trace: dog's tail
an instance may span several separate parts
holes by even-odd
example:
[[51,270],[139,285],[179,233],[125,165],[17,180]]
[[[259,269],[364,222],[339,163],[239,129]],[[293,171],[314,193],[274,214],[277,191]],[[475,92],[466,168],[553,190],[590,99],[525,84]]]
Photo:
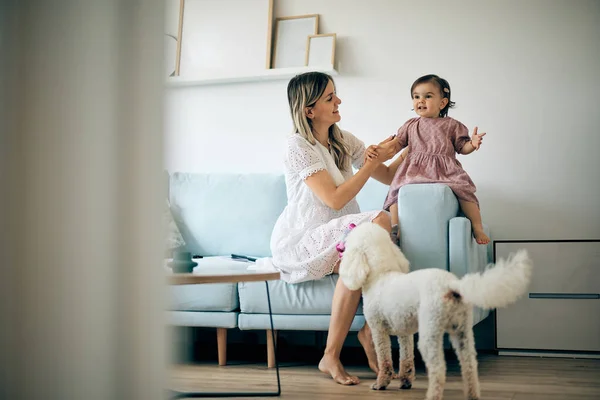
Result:
[[491,265],[482,273],[474,273],[465,275],[462,279],[451,283],[451,288],[460,294],[465,301],[485,309],[497,308],[506,306],[516,301],[527,290],[532,272],[532,263],[528,256],[527,251],[523,249],[509,256],[506,260],[502,259],[497,262],[495,266]]

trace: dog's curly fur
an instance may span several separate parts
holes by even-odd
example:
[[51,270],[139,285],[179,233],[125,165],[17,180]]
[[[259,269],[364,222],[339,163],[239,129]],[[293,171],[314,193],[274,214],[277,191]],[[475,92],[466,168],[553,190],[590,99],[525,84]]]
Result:
[[391,240],[387,231],[374,223],[363,223],[348,234],[339,274],[346,286],[352,290],[362,289],[364,315],[370,326],[377,355],[379,372],[372,389],[385,389],[391,381],[393,372],[390,335],[398,336],[400,348],[400,365],[399,376],[401,389],[410,389],[415,378],[413,334],[419,331],[418,347],[427,368],[429,381],[426,399],[433,400],[442,399],[446,373],[446,367],[443,350],[443,334],[447,332],[460,362],[466,397],[471,400],[480,399],[476,354],[472,328],[472,305],[489,309],[505,306],[517,300],[526,290],[530,280],[532,265],[525,250],[521,250],[506,260],[501,260],[482,273],[468,274],[461,279],[445,270],[433,268],[409,272],[409,262],[400,250]]

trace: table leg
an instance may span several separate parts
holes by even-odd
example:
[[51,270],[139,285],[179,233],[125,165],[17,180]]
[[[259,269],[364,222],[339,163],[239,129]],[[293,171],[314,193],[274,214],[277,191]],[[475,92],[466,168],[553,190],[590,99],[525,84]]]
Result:
[[191,398],[220,397],[275,397],[281,395],[281,389],[279,369],[277,358],[277,345],[275,341],[275,333],[272,314],[272,309],[268,284],[268,281],[265,281],[267,297],[272,338],[274,345],[275,353],[274,357],[277,382],[277,392],[244,392],[240,393],[218,392],[186,392],[168,391],[168,398],[173,399]]
[[272,314],[272,310],[270,298],[270,294],[268,285],[268,281],[265,281],[267,297],[268,304],[269,310],[269,315],[271,328],[271,332],[274,349],[274,357],[276,373],[277,381],[277,392],[272,395],[275,396],[280,396],[281,392],[280,380],[279,369],[277,358],[277,343],[275,339],[275,332],[273,322]]

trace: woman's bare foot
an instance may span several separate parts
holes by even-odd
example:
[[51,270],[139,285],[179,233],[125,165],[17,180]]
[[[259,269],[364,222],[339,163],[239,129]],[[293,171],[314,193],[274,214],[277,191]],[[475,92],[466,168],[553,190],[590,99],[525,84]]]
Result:
[[319,364],[318,367],[320,371],[331,376],[334,380],[336,382],[343,385],[355,385],[361,383],[358,377],[349,375],[344,369],[339,359],[331,355],[325,354],[324,355]]
[[490,242],[490,238],[486,235],[483,229],[484,228],[473,228],[473,234],[477,243],[480,244],[487,244]]
[[365,325],[358,333],[358,339],[362,346],[364,350],[368,360],[369,367],[376,373],[378,373],[377,355],[373,344],[370,330],[369,326],[365,324]]

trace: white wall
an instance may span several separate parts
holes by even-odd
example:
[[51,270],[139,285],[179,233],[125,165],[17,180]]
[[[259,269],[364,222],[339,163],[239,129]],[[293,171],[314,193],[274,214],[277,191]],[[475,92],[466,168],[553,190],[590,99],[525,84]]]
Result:
[[[600,144],[600,115],[596,102],[600,93],[600,44],[600,2],[593,0],[561,0],[431,1],[424,3],[395,0],[376,0],[368,2],[356,0],[275,0],[275,17],[315,13],[321,14],[319,33],[337,32],[337,65],[340,75],[335,79],[342,102],[340,127],[352,132],[369,144],[379,141],[396,130],[404,121],[412,116],[409,88],[414,79],[426,73],[435,73],[449,79],[457,106],[450,114],[470,127],[477,126],[488,133],[481,151],[459,158],[477,185],[484,219],[491,228],[494,239],[563,239],[600,238],[600,161],[596,155]],[[287,81],[169,89],[167,100],[167,142],[166,167],[171,171],[282,172],[283,144],[291,129],[286,93]]]

